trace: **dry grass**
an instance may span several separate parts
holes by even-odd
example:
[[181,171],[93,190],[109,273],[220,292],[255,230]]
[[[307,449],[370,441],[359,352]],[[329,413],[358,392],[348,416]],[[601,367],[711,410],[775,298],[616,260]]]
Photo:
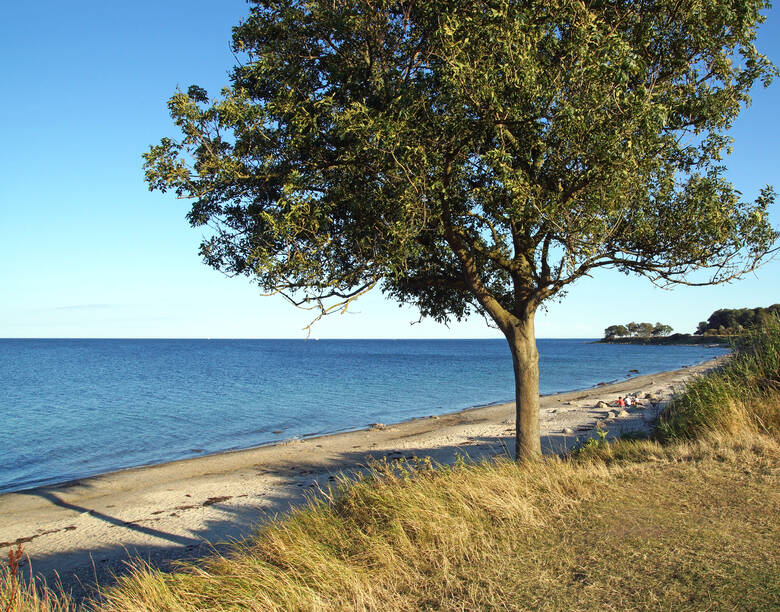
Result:
[[774,519],[780,511],[779,448],[775,440],[756,436],[716,437],[664,447],[654,442],[621,443],[625,446],[642,446],[647,459],[639,463],[613,458],[609,464],[596,458],[576,461],[552,460],[521,466],[505,461],[442,469],[381,470],[373,479],[355,484],[332,504],[319,502],[263,529],[257,538],[225,557],[215,558],[172,575],[144,567],[106,594],[103,610],[409,610],[548,609],[552,610],[641,609],[769,609],[780,604],[780,581],[775,571],[780,547],[780,527]]
[[0,609],[4,612],[69,612],[76,609],[69,598],[57,591],[50,589],[43,583],[38,583],[34,586],[25,583],[17,584],[13,571],[4,563],[0,568]]
[[[261,529],[257,536],[225,557],[214,557],[175,573],[163,573],[144,565],[109,591],[95,609],[139,611],[222,610],[418,610],[547,609],[551,610],[642,609],[770,609],[780,606],[780,583],[776,571],[780,541],[780,446],[769,436],[741,434],[734,436],[721,435],[664,446],[652,441],[619,442],[608,457],[594,456],[572,460],[551,459],[521,466],[506,461],[432,469],[424,464],[397,469],[380,466],[373,477],[352,485],[331,503],[319,501]],[[65,610],[66,606],[27,594],[16,610]]]
[[[681,397],[667,413],[665,442],[642,440],[589,446],[570,459],[550,458],[520,465],[505,461],[433,467],[425,461],[377,465],[373,474],[259,529],[257,534],[225,556],[209,558],[170,574],[141,565],[91,605],[96,609],[117,611],[274,610],[691,610],[714,609],[767,610],[780,608],[780,522],[780,445],[774,423],[778,423],[777,369],[764,368],[760,377],[744,369],[754,395],[733,396],[718,390]],[[49,595],[43,598],[26,589],[16,610],[65,610],[67,604]],[[715,398],[719,403],[702,407],[695,402]],[[760,396],[761,403],[745,401]],[[733,361],[744,368],[739,355]]]

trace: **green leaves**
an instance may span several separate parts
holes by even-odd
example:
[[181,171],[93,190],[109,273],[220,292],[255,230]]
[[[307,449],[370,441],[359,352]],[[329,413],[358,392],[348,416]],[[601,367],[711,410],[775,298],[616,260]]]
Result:
[[[169,108],[182,140],[164,139],[144,156],[150,189],[171,190],[193,201],[189,222],[213,228],[201,248],[206,263],[229,273],[249,275],[267,291],[282,291],[297,303],[332,298],[343,305],[380,278],[388,295],[417,305],[423,314],[443,321],[476,310],[494,317],[523,316],[594,268],[610,266],[646,275],[657,283],[724,282],[762,263],[778,236],[766,219],[775,194],[767,188],[754,203],[746,203],[724,178],[722,162],[730,144],[725,132],[743,107],[754,82],[769,83],[777,70],[752,44],[764,1],[677,1],[583,3],[573,0],[531,3],[503,0],[483,4],[457,0],[412,2],[254,0],[247,19],[234,29],[233,45],[243,62],[232,70],[231,85],[215,100],[196,85],[171,97]],[[711,272],[704,280],[690,275],[703,267]]]

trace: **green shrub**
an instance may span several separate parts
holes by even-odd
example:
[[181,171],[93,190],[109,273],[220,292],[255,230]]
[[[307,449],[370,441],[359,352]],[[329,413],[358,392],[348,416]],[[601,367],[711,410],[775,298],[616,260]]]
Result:
[[734,354],[727,364],[717,371],[690,381],[684,393],[670,402],[660,419],[656,432],[657,438],[663,442],[679,439],[693,439],[707,431],[733,433],[745,426],[780,438],[780,318],[774,316],[767,319],[762,327],[747,331],[736,339],[733,346]]

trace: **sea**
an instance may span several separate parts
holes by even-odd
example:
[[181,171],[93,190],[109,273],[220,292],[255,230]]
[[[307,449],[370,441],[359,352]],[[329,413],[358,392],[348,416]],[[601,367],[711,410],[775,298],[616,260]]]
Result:
[[[0,493],[61,483],[111,471],[367,427],[374,423],[390,423],[512,400],[514,392],[511,357],[504,339],[464,340],[271,340],[1,339],[0,344]],[[701,346],[648,346],[602,344],[586,339],[539,339],[541,394],[591,387],[633,376],[687,367],[723,354],[726,349]]]

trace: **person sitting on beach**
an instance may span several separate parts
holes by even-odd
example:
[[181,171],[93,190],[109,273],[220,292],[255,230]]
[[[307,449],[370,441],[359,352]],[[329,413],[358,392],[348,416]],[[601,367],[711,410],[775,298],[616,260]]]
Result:
[[625,402],[622,396],[619,396],[617,402],[618,407],[623,408],[625,407]]

